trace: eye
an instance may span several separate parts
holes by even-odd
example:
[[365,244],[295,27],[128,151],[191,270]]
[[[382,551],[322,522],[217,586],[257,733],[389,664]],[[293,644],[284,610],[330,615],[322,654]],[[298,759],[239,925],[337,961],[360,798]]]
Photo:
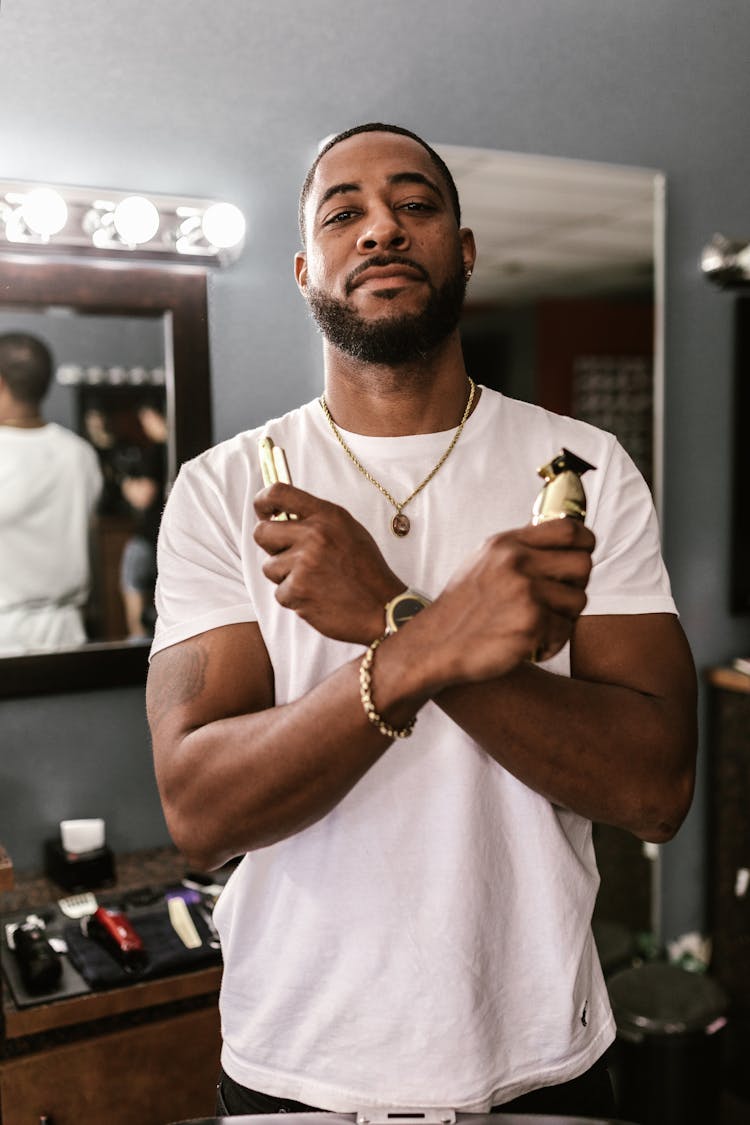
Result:
[[323,221],[323,226],[334,225],[348,220],[357,213],[353,210],[348,208],[335,212]]
[[434,205],[428,202],[421,200],[409,200],[397,205],[399,209],[417,212],[433,212],[435,209]]

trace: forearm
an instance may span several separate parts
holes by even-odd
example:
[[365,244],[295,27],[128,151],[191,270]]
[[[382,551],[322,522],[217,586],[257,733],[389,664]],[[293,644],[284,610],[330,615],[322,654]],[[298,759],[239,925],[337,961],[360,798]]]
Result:
[[657,842],[672,838],[686,814],[692,797],[697,736],[695,671],[687,642],[675,616],[664,614],[580,618],[571,640],[571,676],[556,675],[517,657],[523,644],[494,643],[490,662],[477,644],[460,644],[461,621],[440,611],[440,599],[385,645],[375,687],[382,704],[410,697],[414,710],[429,697],[506,770],[551,801],[591,819],[625,828],[639,837]]
[[671,838],[681,823],[691,799],[694,726],[689,713],[679,715],[664,700],[627,687],[559,676],[530,665],[523,665],[497,681],[448,688],[436,700],[437,704],[506,770],[556,804],[566,807],[592,820],[621,827],[644,839],[660,842]]
[[358,662],[347,664],[300,699],[284,705],[214,720],[185,733],[161,764],[157,753],[157,776],[169,829],[177,845],[203,867],[214,867],[236,855],[277,842],[313,824],[337,805],[391,744],[366,718],[359,696]]
[[[647,839],[669,839],[687,810],[692,787],[695,732],[694,669],[685,638],[672,614],[582,618],[593,538],[582,525],[563,520],[492,537],[454,576],[435,601],[378,646],[372,672],[373,703],[388,724],[400,729],[432,699],[503,767],[550,800],[593,819],[620,825]],[[391,741],[367,720],[360,697],[358,659],[349,663],[291,703],[274,707],[275,674],[257,623],[221,627],[166,649],[151,660],[148,695],[158,783],[174,842],[207,867],[301,831],[333,810],[388,748]],[[358,575],[319,573],[308,557],[328,559],[307,516],[309,549],[288,546],[302,571],[288,562],[275,579],[285,612],[294,611],[325,636],[367,644],[382,627],[383,604],[403,583],[377,566],[365,599]],[[550,656],[571,642],[571,680],[528,665],[529,654],[540,647]],[[337,574],[351,594],[347,600],[338,596]]]

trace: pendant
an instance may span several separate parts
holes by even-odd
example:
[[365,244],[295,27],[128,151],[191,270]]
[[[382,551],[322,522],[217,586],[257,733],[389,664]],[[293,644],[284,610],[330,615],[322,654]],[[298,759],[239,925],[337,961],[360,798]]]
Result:
[[392,518],[391,525],[393,533],[398,537],[404,537],[410,532],[410,519],[400,511]]

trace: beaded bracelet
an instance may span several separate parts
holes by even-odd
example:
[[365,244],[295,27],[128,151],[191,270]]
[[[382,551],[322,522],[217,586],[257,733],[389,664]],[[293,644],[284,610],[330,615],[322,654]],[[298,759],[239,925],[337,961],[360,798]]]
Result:
[[416,722],[416,717],[412,719],[402,728],[396,728],[387,723],[377,711],[374,704],[371,693],[372,679],[371,672],[375,651],[385,638],[385,634],[374,641],[366,651],[361,662],[359,671],[360,691],[361,702],[368,719],[379,731],[384,736],[391,739],[401,739],[409,737],[412,733]]

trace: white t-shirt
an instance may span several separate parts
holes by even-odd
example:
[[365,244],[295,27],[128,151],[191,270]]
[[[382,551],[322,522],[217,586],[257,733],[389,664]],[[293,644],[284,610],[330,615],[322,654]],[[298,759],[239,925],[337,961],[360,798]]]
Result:
[[88,538],[90,514],[101,489],[102,479],[95,451],[84,439],[53,422],[37,428],[14,428],[0,425],[0,642],[0,655],[75,646],[86,641],[80,608],[86,601],[89,582],[89,555]]
[[[342,1113],[373,1106],[446,1106],[480,1113],[539,1086],[564,1082],[584,1072],[612,1041],[614,1025],[589,924],[599,883],[588,820],[553,805],[506,772],[432,703],[425,705],[410,740],[394,743],[329,815],[288,839],[244,856],[215,909],[225,965],[221,996],[224,1068],[235,1080],[251,1088]],[[295,484],[344,505],[374,536],[388,563],[403,581],[435,597],[468,553],[495,532],[527,523],[541,483],[535,472],[564,446],[598,467],[587,474],[588,522],[597,536],[587,613],[674,612],[650,495],[635,467],[611,435],[485,389],[452,455],[427,487],[408,506],[411,534],[400,540],[389,531],[393,508],[347,459],[316,401],[212,449],[183,467],[168,503],[160,537],[155,652],[203,631],[234,622],[257,620],[273,665],[278,704],[300,697],[345,662],[363,654],[360,646],[328,640],[275,601],[275,586],[260,573],[264,556],[253,541],[253,497],[261,487],[256,438],[264,431],[285,448]],[[450,433],[384,438],[344,434],[360,461],[398,498],[408,495],[441,456]],[[567,649],[547,665],[557,673],[568,674]]]

